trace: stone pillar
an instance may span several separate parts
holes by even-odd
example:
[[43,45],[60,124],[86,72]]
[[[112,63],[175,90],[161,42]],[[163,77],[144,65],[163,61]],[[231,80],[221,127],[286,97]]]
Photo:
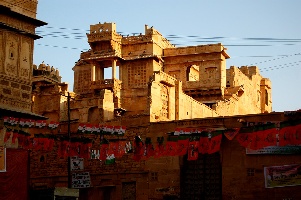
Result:
[[91,68],[91,81],[95,81],[95,65],[92,65]]
[[115,58],[112,62],[112,79],[116,79],[116,64],[117,62]]

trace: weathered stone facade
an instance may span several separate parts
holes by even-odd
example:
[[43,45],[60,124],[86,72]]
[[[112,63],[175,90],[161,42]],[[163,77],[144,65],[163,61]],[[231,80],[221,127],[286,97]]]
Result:
[[[269,80],[261,76],[256,66],[238,68],[233,66],[226,70],[226,59],[230,58],[222,44],[215,44],[176,48],[156,30],[145,25],[145,34],[134,36],[122,36],[117,33],[115,23],[106,23],[101,24],[91,25],[90,32],[87,36],[91,49],[82,53],[78,62],[74,67],[74,92],[79,95],[95,96],[105,89],[111,90],[113,98],[111,102],[115,109],[126,109],[124,116],[143,114],[149,115],[150,122],[189,119],[205,117],[226,116],[241,114],[253,114],[272,111],[271,91],[271,84]],[[112,79],[104,79],[104,73],[107,68],[112,68]],[[103,115],[99,120],[104,121]],[[119,77],[116,76],[118,68]],[[111,116],[105,119],[112,119]],[[112,107],[108,110],[112,112]]]
[[41,21],[40,21],[35,18],[36,15],[37,1],[33,0],[22,2],[14,0],[10,0],[8,1],[0,1],[0,8],[1,9],[0,20],[1,24],[0,29],[0,92],[1,90],[0,106],[7,109],[11,109],[20,111],[31,112],[32,101],[31,96],[33,61],[33,45],[34,39],[40,38],[35,33],[35,28],[47,24]]

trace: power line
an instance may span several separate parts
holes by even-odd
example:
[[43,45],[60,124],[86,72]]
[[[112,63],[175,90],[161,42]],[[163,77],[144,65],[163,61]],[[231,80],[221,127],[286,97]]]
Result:
[[[248,38],[242,37],[244,38],[238,37],[229,37],[221,36],[207,37],[203,37],[199,35],[187,35],[189,36],[183,35],[166,35],[165,37],[170,40],[173,41],[173,39],[194,39],[198,38],[200,40],[195,40],[195,42],[219,42],[221,39],[226,40],[234,41],[239,40],[254,42],[254,41],[269,42],[275,43],[278,42],[285,43],[283,42],[289,43],[289,42],[293,43],[297,43],[301,42],[301,38],[284,38],[264,37],[266,38],[260,37],[246,37]],[[81,36],[83,36],[88,32],[89,34],[90,30],[75,28],[57,27],[47,26],[45,27],[40,27],[39,29],[43,28],[50,29],[54,29],[74,31],[83,31],[81,32],[67,32],[55,31],[50,32],[48,31],[38,30],[35,32],[39,33],[43,33],[44,32],[51,35],[60,33],[71,34],[84,34]],[[138,33],[116,32],[124,36],[131,35],[136,35],[140,33]]]
[[249,65],[255,65],[264,63],[269,62],[275,61],[281,59],[287,58],[293,56],[301,55],[301,53],[294,53],[296,54],[284,55],[283,55],[280,57],[272,59],[259,62],[251,64]]
[[261,72],[266,71],[276,70],[280,69],[287,68],[294,66],[299,65],[301,64],[301,60],[299,61],[297,61],[289,63],[282,64],[273,66],[274,67],[267,67],[260,69]]

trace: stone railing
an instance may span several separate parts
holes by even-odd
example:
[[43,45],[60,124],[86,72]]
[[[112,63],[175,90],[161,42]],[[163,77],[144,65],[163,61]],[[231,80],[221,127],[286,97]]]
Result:
[[164,52],[164,56],[184,55],[195,54],[207,53],[220,52],[223,50],[223,46],[220,43],[216,44],[204,45],[194,46],[182,47],[165,49]]
[[101,80],[93,81],[91,82],[90,89],[96,90],[107,89],[113,89],[113,90],[117,89],[121,89],[121,83],[123,82],[117,79],[103,79],[105,80]]
[[89,42],[102,41],[102,40],[105,41],[110,40],[121,41],[122,36],[116,33],[112,32],[102,32],[98,33],[93,33],[87,34],[88,42],[91,43]]

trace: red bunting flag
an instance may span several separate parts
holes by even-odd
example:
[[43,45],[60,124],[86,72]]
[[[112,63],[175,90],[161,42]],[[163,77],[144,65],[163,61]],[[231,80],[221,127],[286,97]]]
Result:
[[145,159],[151,158],[150,157],[155,155],[155,150],[153,144],[150,143],[145,145],[146,147],[145,148],[146,152],[145,150],[145,156],[144,154]]
[[105,161],[107,157],[107,152],[109,148],[109,144],[101,144],[100,152],[100,156],[99,159],[103,161]]
[[69,156],[72,157],[79,157],[81,148],[81,144],[83,143],[77,141],[73,141],[71,142],[70,143]]
[[277,136],[276,138],[277,132],[278,132],[276,128],[272,128],[264,130],[263,129],[262,134],[264,139],[263,142],[263,147],[274,146],[278,145],[277,144]]
[[70,142],[68,141],[62,141],[61,140],[60,145],[58,149],[58,153],[59,157],[64,158],[68,157],[69,155],[70,146]]
[[210,144],[209,138],[207,137],[200,137],[199,147],[198,148],[198,152],[202,154],[207,154],[209,150]]
[[246,148],[248,148],[250,144],[252,139],[251,134],[252,133],[241,133],[237,134],[236,138],[240,145]]
[[138,136],[135,137],[134,146],[134,154],[133,159],[136,161],[140,161],[142,158],[144,154],[145,148],[145,147],[140,137]]
[[5,144],[7,142],[11,136],[12,132],[10,131],[6,131],[4,139]]
[[15,142],[18,137],[18,132],[17,131],[13,131],[12,143],[15,144]]
[[240,129],[241,128],[234,128],[226,130],[224,134],[228,140],[233,140],[238,133],[239,133]]
[[292,126],[288,126],[280,128],[279,133],[279,146],[293,145],[291,144],[295,143],[294,138],[296,133],[296,129]]
[[189,141],[189,139],[181,140],[179,139],[177,143],[178,143],[177,147],[178,147],[177,151],[177,155],[182,156],[186,154],[187,154],[188,147]]
[[91,148],[92,148],[92,144],[91,142],[89,143],[80,143],[80,148],[79,146],[80,150],[79,157],[87,159],[90,158]]
[[117,158],[121,158],[126,152],[126,141],[119,141],[118,149],[117,150],[115,154],[116,159]]
[[188,160],[197,160],[198,158],[198,151],[199,141],[190,141],[188,145]]
[[167,156],[175,156],[177,154],[178,144],[176,141],[167,141],[166,144],[166,146],[164,154]]
[[47,151],[52,151],[54,146],[55,141],[54,140],[52,137],[50,140],[49,138],[49,144],[48,149],[45,150]]
[[248,135],[252,138],[250,144],[249,148],[253,150],[255,150],[262,149],[264,146],[264,136],[261,131],[255,131],[257,132],[249,133],[251,135]]
[[299,124],[295,126],[296,137],[295,144],[297,145],[301,145],[301,124]]
[[26,135],[24,141],[23,145],[23,149],[27,149],[25,150],[31,149],[33,144],[32,141],[32,140],[29,135]]
[[117,154],[119,147],[119,142],[110,142],[109,144],[109,148],[107,153],[110,155],[115,154],[113,155]]
[[156,146],[154,156],[154,158],[159,158],[165,155],[164,154],[165,149],[163,144],[161,143],[157,143]]
[[220,147],[222,139],[222,134],[218,134],[220,135],[215,136],[210,139],[208,153],[209,154],[215,153],[219,151],[220,149]]
[[18,145],[21,147],[23,147],[25,139],[25,134],[20,134],[19,132],[18,137]]

